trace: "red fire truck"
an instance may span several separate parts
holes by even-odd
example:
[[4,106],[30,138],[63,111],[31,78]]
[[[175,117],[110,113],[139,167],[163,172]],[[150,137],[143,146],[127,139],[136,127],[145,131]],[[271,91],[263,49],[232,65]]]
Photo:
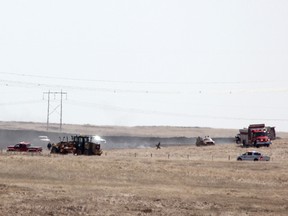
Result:
[[240,132],[237,137],[237,141],[238,143],[242,143],[245,147],[253,146],[258,148],[259,147],[264,146],[268,147],[272,144],[271,140],[273,140],[276,138],[275,127],[266,127],[265,124],[250,124],[248,128],[240,129],[239,132]]

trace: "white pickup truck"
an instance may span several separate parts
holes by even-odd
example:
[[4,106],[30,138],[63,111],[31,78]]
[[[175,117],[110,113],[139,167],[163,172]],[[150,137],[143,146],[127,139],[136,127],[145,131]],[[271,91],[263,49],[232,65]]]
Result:
[[255,161],[269,161],[270,159],[270,157],[269,156],[265,156],[261,153],[256,151],[249,151],[237,157],[237,160],[240,161],[244,160]]

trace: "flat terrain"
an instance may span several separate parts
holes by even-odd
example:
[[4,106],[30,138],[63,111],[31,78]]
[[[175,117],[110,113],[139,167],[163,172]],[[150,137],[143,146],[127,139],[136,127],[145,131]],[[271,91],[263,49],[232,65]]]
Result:
[[272,160],[268,162],[236,162],[236,156],[248,150],[237,146],[233,143],[204,147],[188,146],[164,147],[159,150],[153,148],[106,150],[102,156],[52,156],[45,152],[41,155],[18,155],[2,153],[0,157],[0,215],[82,215],[184,215],[272,215],[287,215],[288,209],[288,139],[278,139],[268,148],[256,149],[270,156]]
[[[162,126],[137,126],[133,127],[119,126],[98,126],[86,124],[87,125],[63,124],[61,132],[65,133],[80,134],[97,134],[103,136],[121,136],[160,137],[195,137],[205,135],[209,135],[215,137],[234,137],[238,133],[238,129],[201,128],[199,127],[184,127]],[[45,123],[23,122],[6,122],[0,121],[0,129],[11,130],[17,130],[40,131],[47,132],[47,126]],[[48,132],[60,132],[59,124],[49,124]],[[283,134],[280,135],[283,137]]]

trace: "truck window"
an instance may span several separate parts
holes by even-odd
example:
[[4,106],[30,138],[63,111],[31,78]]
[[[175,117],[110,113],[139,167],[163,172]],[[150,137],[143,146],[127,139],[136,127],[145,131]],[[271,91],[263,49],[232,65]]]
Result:
[[261,136],[266,136],[268,135],[264,132],[257,132],[253,135],[256,137]]

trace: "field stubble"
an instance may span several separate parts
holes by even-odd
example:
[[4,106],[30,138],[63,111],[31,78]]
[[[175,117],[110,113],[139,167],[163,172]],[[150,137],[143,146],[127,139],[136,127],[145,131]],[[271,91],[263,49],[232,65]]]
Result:
[[268,162],[237,162],[235,157],[249,149],[238,147],[234,144],[227,144],[205,147],[188,146],[168,147],[157,150],[152,148],[107,150],[101,157],[91,157],[66,155],[62,156],[49,156],[46,152],[42,155],[24,155],[4,154],[0,155],[0,215],[287,215],[288,207],[288,186],[287,161],[288,151],[286,138],[275,141],[272,147],[257,149],[273,158]]

